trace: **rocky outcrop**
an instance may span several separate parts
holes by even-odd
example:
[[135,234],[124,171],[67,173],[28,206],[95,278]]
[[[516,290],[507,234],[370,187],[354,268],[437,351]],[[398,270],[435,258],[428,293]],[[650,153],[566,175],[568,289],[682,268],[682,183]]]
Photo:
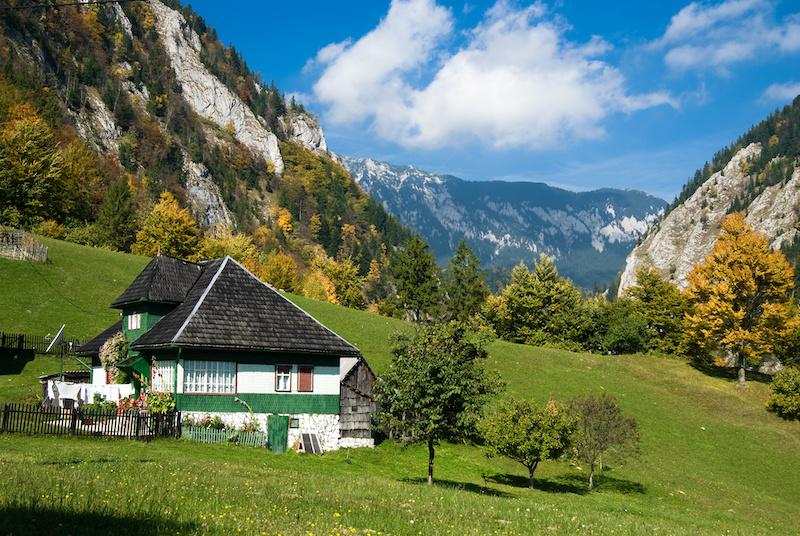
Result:
[[190,28],[182,14],[166,6],[157,0],[151,0],[150,5],[156,20],[156,26],[182,90],[183,97],[198,115],[215,123],[222,129],[231,129],[237,140],[272,164],[276,173],[282,173],[284,166],[279,149],[277,137],[264,126],[244,102],[217,78],[206,69],[200,58],[201,43],[198,35]]
[[99,152],[117,154],[119,150],[117,141],[119,134],[113,116],[100,97],[96,89],[92,87],[84,87],[86,98],[84,107],[77,113],[72,112],[79,135],[84,141],[96,148]]
[[608,189],[576,193],[539,183],[490,181],[464,181],[455,177],[425,172],[412,166],[396,166],[368,159],[344,158],[343,162],[358,183],[404,223],[418,231],[432,247],[441,262],[451,256],[463,238],[476,253],[484,266],[505,268],[521,261],[529,262],[542,253],[554,257],[559,269],[578,283],[589,288],[612,283],[623,264],[628,252],[658,218],[666,205],[664,201],[640,192]]
[[[762,149],[760,144],[753,143],[735,153],[722,170],[714,174],[683,203],[668,214],[628,256],[619,289],[620,295],[636,282],[636,272],[641,266],[655,267],[681,290],[687,286],[687,275],[694,265],[702,261],[711,251],[717,238],[722,220],[726,217],[735,198],[743,193],[752,179],[749,173],[749,161],[760,155]],[[800,222],[800,170],[795,169],[789,180],[768,187],[750,203],[747,209],[747,220],[756,230],[764,233],[769,239],[773,248],[778,248],[794,239]]]
[[218,225],[228,228],[233,227],[233,219],[222,198],[219,188],[215,182],[204,164],[191,161],[185,154],[183,167],[186,177],[185,187],[188,193],[189,206],[192,213],[200,225],[206,227],[214,227]]
[[316,121],[305,114],[290,114],[285,119],[281,117],[281,122],[285,129],[287,136],[310,150],[327,155],[328,150],[324,134]]

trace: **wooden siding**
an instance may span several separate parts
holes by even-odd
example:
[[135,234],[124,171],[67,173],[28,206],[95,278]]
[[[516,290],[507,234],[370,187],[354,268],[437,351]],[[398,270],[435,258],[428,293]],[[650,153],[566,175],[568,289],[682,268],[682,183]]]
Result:
[[341,384],[340,395],[340,434],[342,438],[351,438],[368,439],[373,437],[372,422],[372,415],[376,410],[376,405],[372,398],[372,386],[375,380],[375,375],[364,360],[360,359],[347,374]]
[[[340,395],[305,394],[301,393],[274,393],[270,394],[252,393],[240,393],[236,396],[250,405],[255,413],[280,414],[339,414]],[[177,394],[177,408],[181,411],[234,413],[248,411],[243,405],[234,400],[235,396],[231,395]]]

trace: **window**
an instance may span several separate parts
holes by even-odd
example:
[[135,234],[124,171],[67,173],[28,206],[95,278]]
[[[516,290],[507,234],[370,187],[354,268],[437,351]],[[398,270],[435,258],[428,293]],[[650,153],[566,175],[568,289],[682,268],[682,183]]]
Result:
[[314,367],[309,365],[298,365],[298,370],[297,390],[300,392],[313,392],[313,379]]
[[292,365],[276,365],[275,370],[275,390],[281,392],[286,392],[291,391],[291,379]]
[[159,361],[155,360],[151,369],[151,386],[154,391],[169,393],[173,392],[174,382],[174,373],[175,361]]
[[141,328],[141,313],[134,313],[136,314],[131,314],[127,316],[128,326],[128,330],[136,330]]
[[184,365],[184,382],[183,389],[184,393],[231,394],[236,392],[236,362],[185,360]]

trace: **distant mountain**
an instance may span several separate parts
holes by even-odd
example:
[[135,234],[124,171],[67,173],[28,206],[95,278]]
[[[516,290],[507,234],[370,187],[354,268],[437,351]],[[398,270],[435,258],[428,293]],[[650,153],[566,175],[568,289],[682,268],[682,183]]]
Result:
[[462,238],[475,250],[485,267],[494,268],[510,267],[522,260],[528,263],[543,253],[554,257],[560,272],[586,288],[611,285],[624,264],[627,254],[665,210],[667,203],[663,200],[635,190],[602,189],[586,192],[572,192],[537,182],[466,181],[453,176],[429,173],[411,166],[399,166],[367,159],[343,157],[342,161],[358,184],[405,224],[414,229],[430,244],[441,263],[450,257]]
[[706,163],[685,186],[668,213],[629,255],[619,288],[620,293],[636,283],[636,272],[641,266],[654,267],[679,288],[687,287],[687,275],[693,266],[703,260],[713,249],[723,219],[733,211],[744,211],[749,224],[767,236],[773,248],[782,250],[796,267],[800,258],[800,97],[796,97],[793,102],[755,126],[735,142],[716,153],[711,161]]

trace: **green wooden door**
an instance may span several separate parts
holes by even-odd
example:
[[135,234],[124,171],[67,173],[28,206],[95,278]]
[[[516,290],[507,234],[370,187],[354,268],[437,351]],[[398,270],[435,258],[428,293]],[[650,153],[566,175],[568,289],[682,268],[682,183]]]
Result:
[[268,444],[271,451],[278,453],[284,453],[287,449],[288,437],[289,417],[287,416],[275,415],[268,415]]

